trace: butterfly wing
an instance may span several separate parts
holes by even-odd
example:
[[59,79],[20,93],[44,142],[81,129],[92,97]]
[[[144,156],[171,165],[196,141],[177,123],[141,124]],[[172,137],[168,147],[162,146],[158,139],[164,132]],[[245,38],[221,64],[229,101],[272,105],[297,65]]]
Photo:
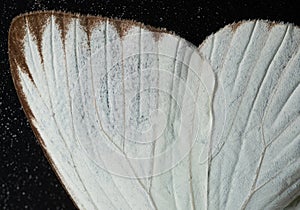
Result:
[[[208,80],[201,81],[202,74],[208,77],[213,75],[208,63],[204,61],[195,47],[178,36],[131,21],[115,20],[101,17],[83,16],[53,12],[37,12],[16,17],[10,28],[9,49],[11,68],[15,85],[21,102],[33,129],[57,174],[79,208],[86,209],[155,209],[196,208],[204,205],[205,189],[206,178],[202,180],[199,171],[206,177],[207,165],[191,164],[200,162],[196,156],[200,153],[210,126],[209,96],[214,83],[212,77]],[[189,152],[193,147],[193,155]]]
[[208,204],[209,209],[282,209],[300,194],[299,188],[300,184],[300,132],[300,52],[299,48],[300,40],[300,29],[292,24],[274,23],[266,21],[259,20],[241,22],[229,25],[207,38],[199,48],[199,50],[212,66],[216,79],[216,86],[212,106],[214,119],[211,137],[211,159],[209,163]]

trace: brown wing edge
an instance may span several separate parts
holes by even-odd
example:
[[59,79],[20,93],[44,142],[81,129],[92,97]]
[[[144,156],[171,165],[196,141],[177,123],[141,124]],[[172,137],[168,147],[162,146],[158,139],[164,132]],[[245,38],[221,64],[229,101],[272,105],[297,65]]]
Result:
[[23,45],[23,39],[25,35],[25,16],[17,16],[12,22],[9,31],[8,42],[8,46],[9,60],[12,77],[15,88],[20,102],[26,116],[29,122],[33,132],[39,143],[41,147],[45,157],[46,157],[58,179],[76,207],[78,209],[80,209],[76,202],[73,199],[67,188],[62,180],[62,176],[57,169],[50,155],[47,150],[45,143],[34,124],[33,123],[34,117],[20,83],[20,79],[18,71],[18,66],[20,66],[21,70],[27,73],[32,80],[32,78],[24,57],[22,45]]
[[[126,20],[115,18],[111,18],[99,16],[86,15],[82,15],[78,13],[74,13],[59,11],[34,11],[36,12],[25,13],[15,17],[12,21],[9,31],[8,42],[8,49],[11,72],[15,88],[20,102],[23,108],[25,114],[30,123],[33,132],[42,148],[44,154],[51,166],[58,179],[76,207],[79,209],[79,207],[73,198],[62,180],[62,176],[57,169],[49,153],[48,155],[46,146],[36,127],[34,126],[33,122],[34,116],[30,108],[21,86],[17,67],[19,66],[21,70],[28,74],[29,78],[33,81],[30,72],[26,63],[24,54],[23,53],[23,39],[25,35],[25,27],[26,23],[25,18],[31,17],[33,21],[40,18],[45,21],[45,18],[52,16],[58,17],[57,23],[62,30],[62,35],[64,38],[64,32],[67,27],[67,22],[72,18],[80,19],[82,25],[84,25],[88,34],[90,29],[98,23],[108,20],[110,23],[114,24],[118,31],[120,36],[121,37],[126,34],[127,30],[134,26],[139,26],[152,32],[158,40],[163,33],[177,35],[172,32],[168,31],[164,28],[157,28],[132,20]],[[233,33],[239,26],[247,21],[243,20],[224,26],[227,27],[231,27]],[[280,24],[284,24],[286,23],[266,20],[258,20],[269,23],[270,29],[275,25]],[[41,26],[36,32],[32,31],[37,38],[42,29]],[[205,44],[205,40],[214,34],[210,35],[200,44],[199,49]],[[219,31],[223,30],[225,28],[221,28]],[[255,20],[247,20],[251,22]],[[296,27],[299,27],[292,24],[290,24]]]
[[162,34],[175,34],[166,30],[165,28],[157,28],[132,20],[124,20],[116,18],[109,18],[100,16],[96,16],[75,14],[69,12],[55,11],[34,11],[36,12],[25,13],[15,17],[12,21],[9,29],[8,42],[8,50],[10,67],[13,81],[18,97],[25,114],[46,158],[50,164],[56,176],[71,199],[76,208],[80,209],[77,203],[72,196],[68,188],[63,181],[63,177],[59,172],[55,165],[53,160],[47,150],[45,143],[38,130],[34,125],[33,121],[35,117],[31,110],[21,85],[18,71],[18,67],[29,76],[33,83],[34,82],[29,69],[26,63],[24,52],[23,43],[26,32],[25,33],[26,20],[28,24],[31,32],[37,42],[41,57],[43,63],[43,59],[41,53],[41,35],[49,17],[54,16],[56,17],[56,22],[59,26],[62,32],[62,38],[64,39],[66,28],[67,30],[68,23],[72,18],[79,19],[82,26],[84,26],[88,36],[92,28],[103,21],[108,21],[115,26],[121,38],[131,27],[136,26],[146,29],[152,32],[156,40],[160,38]]

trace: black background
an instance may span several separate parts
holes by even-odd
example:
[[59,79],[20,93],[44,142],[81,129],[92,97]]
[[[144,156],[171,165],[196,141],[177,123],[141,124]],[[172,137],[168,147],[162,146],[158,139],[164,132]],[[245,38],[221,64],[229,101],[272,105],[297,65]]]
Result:
[[17,97],[10,74],[7,50],[7,39],[9,27],[12,18],[21,13],[39,10],[58,10],[129,19],[133,19],[157,27],[165,27],[198,46],[207,36],[229,23],[245,19],[266,19],[278,21],[290,22],[300,26],[300,8],[295,1],[277,1],[273,0],[253,1],[194,1],[174,1],[170,3],[164,1],[142,0],[122,1],[122,3],[116,1],[92,0],[88,1],[76,0],[44,1],[38,0],[19,1],[9,0],[1,3],[0,45],[1,55],[0,61],[1,65],[0,72],[0,152],[0,209],[74,209],[75,207],[53,172],[44,155],[26,119]]

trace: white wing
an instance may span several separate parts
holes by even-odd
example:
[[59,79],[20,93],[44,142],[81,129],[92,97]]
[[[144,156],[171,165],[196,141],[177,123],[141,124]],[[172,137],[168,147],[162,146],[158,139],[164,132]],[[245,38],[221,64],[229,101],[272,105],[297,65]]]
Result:
[[259,20],[242,22],[228,26],[207,38],[199,48],[199,50],[212,66],[216,79],[216,84],[213,97],[213,124],[211,136],[211,158],[209,162],[208,201],[208,209],[281,209],[285,207],[300,195],[300,84],[300,29],[290,24],[274,23]]
[[[199,157],[210,127],[210,116],[209,101],[214,82],[209,66],[201,57],[197,49],[186,41],[174,35],[133,22],[107,19],[99,17],[86,17],[62,13],[40,12],[17,17],[13,22],[10,31],[9,47],[11,67],[14,80],[20,99],[37,137],[41,143],[60,178],[80,209],[198,209],[205,206],[207,165],[200,165]],[[202,74],[209,79],[201,81]]]
[[[294,208],[298,205],[300,168],[299,162],[300,150],[299,120],[300,108],[300,61],[299,54],[300,30],[292,25],[276,24],[263,21],[250,21],[228,26],[206,40],[198,50],[186,41],[172,34],[133,22],[94,17],[79,16],[63,13],[45,12],[24,15],[15,19],[10,30],[9,49],[12,74],[20,99],[34,131],[59,177],[78,206],[83,209],[269,209]],[[200,53],[210,62],[205,62]]]

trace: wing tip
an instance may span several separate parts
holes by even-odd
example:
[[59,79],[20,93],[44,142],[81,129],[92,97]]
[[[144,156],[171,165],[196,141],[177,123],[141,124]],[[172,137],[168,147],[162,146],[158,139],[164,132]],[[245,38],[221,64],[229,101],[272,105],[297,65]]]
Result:
[[10,68],[11,73],[14,85],[17,91],[16,91],[20,102],[26,115],[29,120],[30,121],[35,118],[30,108],[23,91],[20,79],[20,72],[18,71],[22,71],[27,74],[30,79],[32,80],[32,76],[31,75],[28,67],[25,60],[23,45],[25,34],[25,19],[23,15],[19,15],[12,20],[9,30],[8,43],[8,49]]

